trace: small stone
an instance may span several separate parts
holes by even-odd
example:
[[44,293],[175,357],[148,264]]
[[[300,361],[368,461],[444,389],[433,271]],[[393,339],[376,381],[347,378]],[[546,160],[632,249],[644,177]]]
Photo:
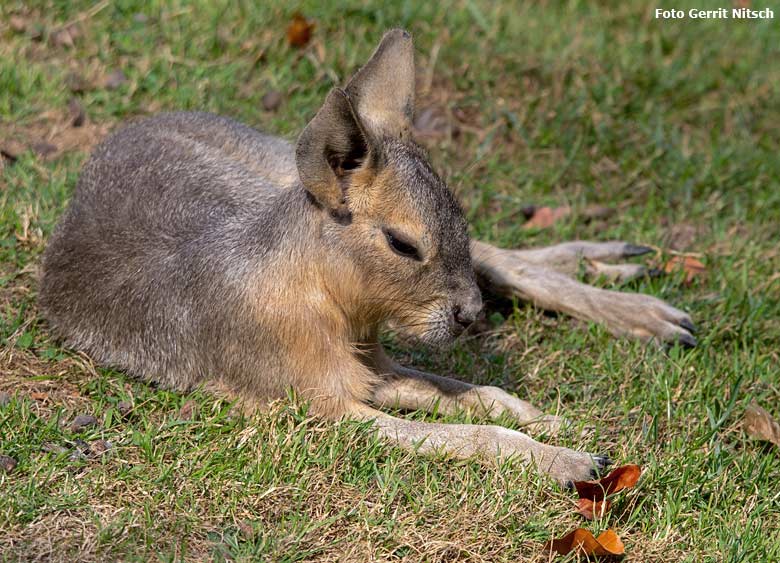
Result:
[[79,415],[71,422],[70,427],[71,432],[80,432],[88,428],[92,427],[97,426],[98,422],[97,418],[91,415]]
[[84,123],[86,118],[84,109],[82,105],[77,98],[71,98],[68,105],[69,110],[70,114],[71,124],[74,127],[81,127]]
[[106,77],[104,81],[104,87],[109,90],[116,90],[127,82],[127,78],[122,70],[115,70]]
[[282,102],[282,97],[281,93],[275,90],[271,90],[264,94],[261,101],[263,108],[267,111],[276,111],[280,106]]
[[7,474],[13,471],[17,465],[17,461],[13,458],[6,455],[0,454],[0,469],[4,470]]

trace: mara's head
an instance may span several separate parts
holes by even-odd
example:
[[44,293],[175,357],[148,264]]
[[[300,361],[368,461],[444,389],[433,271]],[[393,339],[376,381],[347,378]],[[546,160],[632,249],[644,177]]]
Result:
[[327,243],[338,247],[340,254],[348,258],[351,282],[356,286],[349,302],[356,314],[370,322],[389,321],[402,332],[416,336],[429,343],[443,343],[450,340],[474,320],[483,306],[471,264],[466,220],[454,196],[430,166],[425,151],[411,139],[411,124],[414,107],[414,61],[411,35],[401,30],[392,30],[385,35],[372,57],[343,88],[332,89],[320,110],[301,134],[296,151],[296,161],[301,182],[326,218],[324,232]]

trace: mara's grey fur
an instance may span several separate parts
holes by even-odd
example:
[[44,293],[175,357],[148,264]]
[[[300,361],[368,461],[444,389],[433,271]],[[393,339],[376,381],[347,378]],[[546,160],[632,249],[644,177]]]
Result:
[[582,258],[590,258],[596,273],[628,278],[642,273],[636,266],[604,264],[643,250],[624,243],[576,243],[532,251],[503,250],[469,239],[462,211],[409,133],[414,103],[413,43],[406,31],[388,31],[371,59],[343,89],[334,89],[294,146],[229,119],[201,113],[168,113],[132,124],[106,139],[86,164],[69,207],[51,239],[44,257],[39,303],[51,326],[73,347],[89,353],[95,360],[174,389],[187,390],[197,386],[220,389],[252,407],[283,396],[291,386],[322,416],[372,419],[383,436],[427,450],[440,447],[456,455],[517,456],[535,463],[561,481],[586,478],[607,462],[604,458],[536,442],[525,434],[495,426],[428,424],[390,417],[375,407],[477,409],[492,415],[507,413],[531,427],[557,428],[562,421],[495,387],[481,387],[401,367],[388,358],[377,341],[378,330],[387,322],[430,343],[445,343],[475,319],[482,305],[475,274],[495,291],[519,295],[543,306],[606,323],[613,332],[649,339],[679,339],[693,344],[688,316],[654,298],[591,288],[568,277]]

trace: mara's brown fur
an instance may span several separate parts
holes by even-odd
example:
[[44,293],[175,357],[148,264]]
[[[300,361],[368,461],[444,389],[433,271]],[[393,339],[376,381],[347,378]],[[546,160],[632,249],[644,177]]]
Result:
[[405,368],[388,358],[378,341],[378,332],[385,323],[437,346],[449,341],[475,320],[482,306],[477,280],[494,291],[520,296],[548,308],[605,323],[614,333],[694,344],[689,316],[652,297],[596,289],[568,278],[583,257],[591,259],[597,273],[629,278],[643,273],[639,266],[604,264],[646,250],[623,242],[592,243],[578,242],[537,250],[503,250],[469,239],[464,213],[410,135],[414,101],[414,62],[411,36],[402,30],[388,31],[371,59],[342,89],[334,88],[294,146],[223,117],[195,113],[164,114],[128,126],[100,144],[85,167],[74,196],[45,252],[40,298],[43,314],[69,345],[91,354],[95,360],[180,391],[200,386],[230,394],[253,407],[284,396],[291,387],[311,404],[313,411],[329,418],[354,417],[371,420],[385,437],[424,451],[440,448],[459,456],[520,456],[562,481],[587,478],[606,463],[605,458],[537,442],[523,433],[496,426],[430,424],[391,417],[378,409],[387,406],[415,409],[474,409],[492,416],[507,413],[529,427],[557,428],[562,421],[495,387],[483,387]]

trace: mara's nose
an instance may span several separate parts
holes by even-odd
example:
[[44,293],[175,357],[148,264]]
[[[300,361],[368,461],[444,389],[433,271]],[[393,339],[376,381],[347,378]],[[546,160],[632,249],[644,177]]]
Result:
[[461,302],[454,305],[453,310],[453,315],[455,320],[461,327],[466,328],[478,319],[483,307],[482,298],[478,288],[470,293],[468,297]]

